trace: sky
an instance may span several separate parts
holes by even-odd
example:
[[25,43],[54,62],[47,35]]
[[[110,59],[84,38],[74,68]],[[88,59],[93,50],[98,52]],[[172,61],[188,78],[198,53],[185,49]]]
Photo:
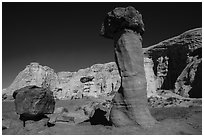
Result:
[[145,32],[143,36],[143,47],[147,47],[158,43],[164,40],[178,35],[188,30],[200,27],[202,27],[202,2],[190,3],[191,2],[174,3],[162,3],[156,2],[152,3],[148,2],[133,2],[129,3],[123,2],[118,3],[114,2],[97,2],[93,3],[89,2],[79,2],[75,3],[69,2],[36,3],[32,2],[26,3],[19,2],[15,3],[11,2],[3,2],[2,7],[2,88],[7,88],[12,83],[15,78],[26,66],[32,62],[37,62],[44,66],[48,66],[55,70],[55,72],[66,71],[76,71],[82,68],[86,68],[98,63],[105,63],[114,61],[113,40],[104,38],[99,35],[100,28],[104,18],[107,13],[117,7],[122,7],[133,6],[142,14],[145,27]]

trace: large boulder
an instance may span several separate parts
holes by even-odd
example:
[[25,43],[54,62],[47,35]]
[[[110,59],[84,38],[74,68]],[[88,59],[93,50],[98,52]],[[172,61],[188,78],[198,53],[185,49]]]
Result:
[[53,93],[48,89],[38,87],[34,86],[28,86],[26,87],[25,87],[15,91],[13,94],[15,105],[16,113],[24,117],[28,117],[29,118],[34,119],[39,116],[46,114],[50,114],[54,112],[55,105],[55,101],[53,95]]

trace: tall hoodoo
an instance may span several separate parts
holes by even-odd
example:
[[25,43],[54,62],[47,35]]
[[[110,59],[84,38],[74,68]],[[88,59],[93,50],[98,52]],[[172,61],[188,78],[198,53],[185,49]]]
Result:
[[110,119],[115,126],[134,125],[138,124],[144,127],[149,127],[155,124],[156,120],[152,117],[149,111],[147,104],[147,96],[146,85],[147,87],[144,68],[144,62],[142,46],[142,38],[141,36],[144,32],[144,24],[142,20],[142,16],[134,7],[128,6],[130,7],[123,8],[119,7],[108,13],[102,25],[101,31],[101,35],[107,38],[114,39],[114,47],[115,57],[116,63],[118,67],[122,81],[121,86],[118,92],[113,99],[113,106],[110,115]]

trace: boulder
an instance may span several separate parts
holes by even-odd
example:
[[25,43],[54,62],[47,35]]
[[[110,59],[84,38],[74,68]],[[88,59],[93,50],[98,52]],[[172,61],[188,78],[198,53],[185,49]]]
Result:
[[53,95],[53,93],[48,89],[42,88],[35,86],[28,86],[21,89],[14,91],[13,96],[15,100],[15,105],[16,113],[24,117],[28,117],[29,118],[34,119],[38,116],[46,114],[50,114],[54,112],[55,105],[55,101]]
[[141,34],[145,33],[144,32],[144,24],[142,20],[142,15],[138,12],[140,11],[135,10],[134,7],[128,6],[130,7],[125,8],[121,8],[121,7],[116,8],[110,12],[107,13],[107,16],[106,16],[102,25],[100,34],[103,36],[105,36],[107,38],[113,39],[115,36],[115,34],[124,29],[130,29],[134,31],[136,31]]

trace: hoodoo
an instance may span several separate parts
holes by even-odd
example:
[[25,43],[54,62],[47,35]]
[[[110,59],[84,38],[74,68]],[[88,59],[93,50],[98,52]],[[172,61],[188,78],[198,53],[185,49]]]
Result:
[[130,7],[124,8],[116,8],[112,11],[108,13],[102,25],[101,31],[101,35],[107,38],[114,39],[114,46],[115,58],[116,62],[121,78],[121,86],[118,92],[113,99],[113,106],[111,110],[110,117],[111,122],[116,126],[133,125],[139,125],[143,127],[150,127],[154,125],[156,121],[151,115],[147,105],[147,93],[146,89],[147,85],[146,80],[144,68],[144,62],[142,46],[142,38],[141,36],[144,32],[144,24],[142,20],[142,16],[134,7]]

